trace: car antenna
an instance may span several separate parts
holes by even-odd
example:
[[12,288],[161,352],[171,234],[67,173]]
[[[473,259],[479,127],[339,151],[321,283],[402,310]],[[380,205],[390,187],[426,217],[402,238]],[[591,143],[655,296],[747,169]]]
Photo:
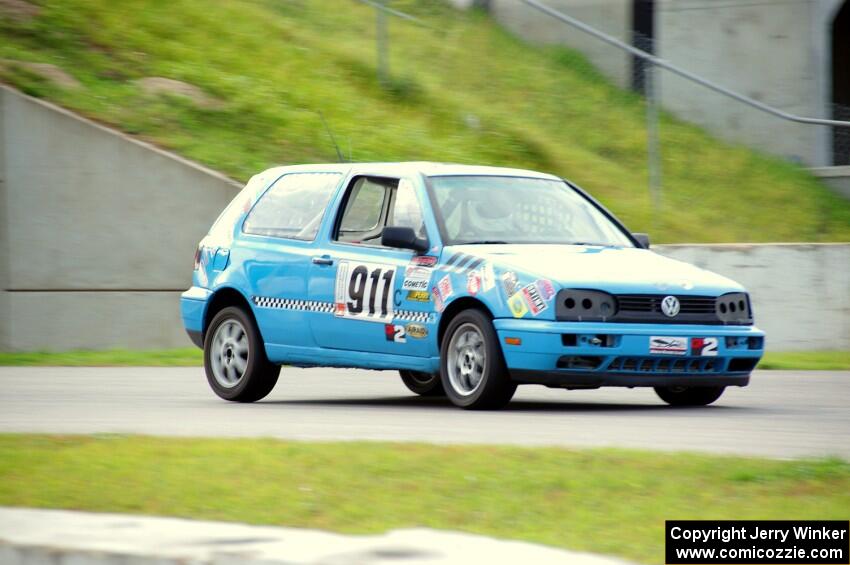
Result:
[[327,122],[322,111],[317,111],[325,128],[333,144],[337,154],[338,162],[345,162],[345,158],[341,152],[339,147],[331,130],[329,127]]

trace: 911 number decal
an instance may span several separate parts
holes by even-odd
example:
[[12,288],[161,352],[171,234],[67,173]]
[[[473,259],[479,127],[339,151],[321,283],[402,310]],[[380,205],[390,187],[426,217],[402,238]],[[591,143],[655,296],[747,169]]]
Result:
[[334,312],[336,316],[367,321],[385,322],[393,318],[393,302],[392,298],[396,268],[392,265],[343,261],[338,266],[335,284],[335,307]]

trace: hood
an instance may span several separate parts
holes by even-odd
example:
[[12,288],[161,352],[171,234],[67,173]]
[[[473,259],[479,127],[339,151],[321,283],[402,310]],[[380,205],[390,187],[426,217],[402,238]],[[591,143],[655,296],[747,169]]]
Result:
[[536,278],[550,279],[565,288],[581,288],[602,290],[613,293],[648,293],[671,292],[682,295],[713,295],[744,290],[739,284],[727,278],[682,262],[665,257],[646,249],[566,245],[507,244],[494,245],[458,245],[445,249],[449,254],[461,252],[488,260],[499,270],[510,270]]

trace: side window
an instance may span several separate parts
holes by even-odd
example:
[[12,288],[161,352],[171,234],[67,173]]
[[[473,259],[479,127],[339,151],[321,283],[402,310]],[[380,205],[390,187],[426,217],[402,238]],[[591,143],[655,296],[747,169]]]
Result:
[[426,233],[421,208],[417,199],[414,187],[410,180],[406,179],[401,179],[396,190],[390,215],[387,225],[391,226],[406,227],[412,228],[416,233],[418,237],[425,237]]
[[385,218],[385,209],[389,193],[395,186],[397,180],[361,177],[356,179],[350,190],[342,217],[340,221],[336,240],[351,243],[365,243],[378,244]]
[[243,232],[251,234],[312,241],[316,236],[326,208],[341,175],[337,173],[291,173],[283,176],[265,193],[251,211],[243,225]]

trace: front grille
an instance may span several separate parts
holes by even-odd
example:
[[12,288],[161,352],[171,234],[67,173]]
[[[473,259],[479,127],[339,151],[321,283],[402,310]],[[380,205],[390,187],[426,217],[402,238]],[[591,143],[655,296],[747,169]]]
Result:
[[720,372],[720,360],[701,357],[672,357],[668,358],[629,356],[615,357],[606,371],[616,373],[644,373],[667,374],[703,374]]
[[661,309],[662,301],[670,294],[624,294],[612,295],[601,291],[580,289],[563,289],[558,292],[556,299],[556,319],[567,321],[589,321],[633,323],[682,324],[718,325],[749,325],[753,323],[749,300],[745,293],[727,293],[719,297],[707,296],[673,295],[678,299],[680,307],[678,313],[672,317],[666,316]]
[[[649,312],[661,314],[661,302],[666,295],[649,295],[625,294],[616,296],[620,312]],[[680,314],[714,314],[716,310],[716,297],[690,296],[678,296],[680,304]]]

